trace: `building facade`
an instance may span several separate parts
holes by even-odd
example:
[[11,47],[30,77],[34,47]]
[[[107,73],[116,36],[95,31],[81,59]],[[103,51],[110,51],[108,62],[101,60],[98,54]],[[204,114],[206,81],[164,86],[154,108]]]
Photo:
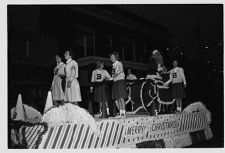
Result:
[[167,28],[154,22],[149,21],[120,9],[114,5],[44,5],[42,6],[38,5],[26,6],[20,5],[14,6],[9,4],[8,9],[8,54],[9,98],[14,104],[16,100],[9,97],[16,97],[17,94],[22,92],[23,98],[27,102],[35,99],[39,99],[35,107],[39,108],[38,105],[42,106],[46,97],[47,93],[50,87],[53,76],[53,69],[55,65],[55,54],[59,52],[63,54],[66,49],[72,49],[75,55],[74,59],[78,61],[80,75],[79,79],[84,96],[90,82],[91,73],[95,66],[96,61],[100,59],[106,63],[106,68],[110,73],[111,65],[108,55],[113,51],[117,51],[120,55],[120,59],[124,64],[125,69],[131,67],[139,78],[145,76],[148,68],[148,59],[153,49],[165,50],[169,45],[168,41],[170,36]]

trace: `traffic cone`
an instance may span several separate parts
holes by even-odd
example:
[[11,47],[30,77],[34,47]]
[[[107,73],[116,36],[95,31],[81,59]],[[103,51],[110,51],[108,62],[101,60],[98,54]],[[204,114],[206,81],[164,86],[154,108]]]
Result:
[[13,117],[13,120],[20,120],[25,121],[25,115],[23,107],[22,98],[21,94],[19,94],[17,100],[17,102]]
[[48,93],[45,106],[44,110],[44,114],[49,108],[53,107],[53,104],[51,91],[48,91]]

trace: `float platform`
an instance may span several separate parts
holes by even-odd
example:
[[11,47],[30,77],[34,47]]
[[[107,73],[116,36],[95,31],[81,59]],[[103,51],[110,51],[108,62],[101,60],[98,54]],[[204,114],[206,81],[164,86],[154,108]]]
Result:
[[[168,148],[185,147],[197,142],[207,140],[213,137],[210,127],[210,123],[205,112],[196,112],[192,113],[168,114],[155,116],[137,115],[129,115],[125,118],[121,119],[112,118],[102,119],[95,119],[101,133],[96,134],[90,127],[88,124],[77,124],[71,123],[57,124],[35,123],[20,122],[21,126],[18,129],[23,136],[23,143],[24,148],[50,149],[95,148],[125,148],[140,147],[149,148],[153,147],[160,148]],[[18,124],[18,121],[14,121],[15,124]]]

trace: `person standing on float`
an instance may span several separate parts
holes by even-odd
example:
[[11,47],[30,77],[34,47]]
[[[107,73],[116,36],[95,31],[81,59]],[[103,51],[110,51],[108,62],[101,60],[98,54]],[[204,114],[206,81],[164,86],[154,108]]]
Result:
[[77,77],[78,79],[78,65],[76,61],[72,59],[72,52],[70,50],[66,50],[64,55],[66,60],[66,64],[65,68],[66,80],[65,92],[64,101],[67,102],[73,103],[77,105],[79,104],[77,103],[82,101],[81,96],[80,87]]
[[62,61],[62,57],[58,54],[57,53],[55,57],[57,64],[57,65],[54,69],[54,76],[51,87],[52,95],[52,97],[54,105],[57,105],[64,100],[64,94],[62,86],[62,79],[65,74],[64,71],[65,65]]
[[[107,115],[111,115],[109,114],[109,110],[108,101],[109,99],[107,91],[107,86],[104,82],[103,84],[95,86],[94,89],[94,101],[99,102],[99,106],[100,112],[99,117],[103,117],[103,104],[105,104],[106,108]],[[97,61],[96,66],[97,70],[96,68],[92,73],[91,83],[100,83],[108,80],[112,80],[112,79],[108,72],[104,68],[104,62],[100,61]],[[91,92],[93,92],[93,87],[90,87]]]
[[187,97],[186,96],[184,89],[187,86],[186,79],[185,77],[183,68],[179,67],[178,66],[178,61],[174,60],[176,61],[173,61],[173,67],[174,67],[170,72],[170,78],[165,84],[168,86],[171,81],[172,83],[172,96],[176,101],[177,108],[177,112],[181,112],[182,110],[182,99]]
[[112,99],[116,101],[118,101],[118,103],[120,114],[121,115],[117,116],[123,118],[126,117],[126,105],[124,99],[128,98],[127,97],[127,93],[125,81],[125,75],[123,70],[123,66],[121,62],[119,60],[119,54],[117,52],[113,52],[110,56],[111,61],[113,62],[112,73],[113,80],[112,93]]

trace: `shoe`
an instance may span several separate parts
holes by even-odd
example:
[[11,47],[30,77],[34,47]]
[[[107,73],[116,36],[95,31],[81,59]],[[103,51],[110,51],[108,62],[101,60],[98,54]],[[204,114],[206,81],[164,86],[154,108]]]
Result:
[[99,118],[107,118],[109,117],[106,113],[106,116],[104,117],[103,116],[102,114]]
[[119,116],[115,116],[115,118],[121,118],[121,115],[117,115]]
[[126,118],[126,114],[123,113],[121,114],[120,115],[115,117],[116,118]]
[[175,111],[175,114],[180,114],[182,112],[178,111]]
[[102,113],[99,113],[94,115],[95,117],[99,117],[99,119],[102,115]]
[[111,114],[107,115],[110,117],[115,117],[115,115]]
[[121,118],[126,118],[126,114],[122,113],[121,116]]

